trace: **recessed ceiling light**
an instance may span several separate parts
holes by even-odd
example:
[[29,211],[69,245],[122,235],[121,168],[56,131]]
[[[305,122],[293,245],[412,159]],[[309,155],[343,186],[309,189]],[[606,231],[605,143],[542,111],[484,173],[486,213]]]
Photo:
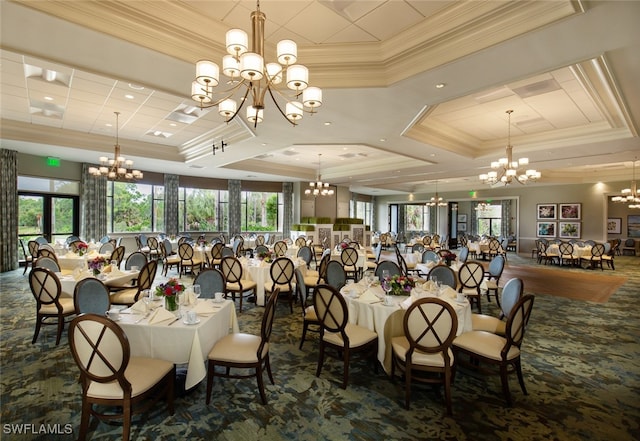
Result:
[[447,85],[444,83],[437,83],[435,87],[439,89],[443,88]]
[[380,138],[380,142],[386,142],[387,139],[385,138]]
[[54,100],[53,98],[49,96],[45,96],[44,99],[48,101],[52,101]]
[[144,90],[144,87],[139,85],[135,85],[135,84],[130,83],[128,84],[131,89],[138,90]]
[[436,155],[435,153],[432,153],[428,156],[433,157],[437,156]]
[[174,123],[172,123],[168,124],[172,127],[176,127],[178,125]]
[[264,146],[267,146],[267,143],[263,143],[260,145]]
[[325,121],[327,122],[324,122],[325,127],[326,126],[330,126],[332,123],[329,121]]
[[110,123],[106,123],[105,126],[108,127],[112,127],[112,124]]
[[130,99],[134,99],[134,96],[130,94],[126,94],[125,97],[125,98]]

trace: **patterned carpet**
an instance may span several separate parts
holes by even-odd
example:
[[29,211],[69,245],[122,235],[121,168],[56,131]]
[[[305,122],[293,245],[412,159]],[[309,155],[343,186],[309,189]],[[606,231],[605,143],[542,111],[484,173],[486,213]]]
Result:
[[[441,388],[414,387],[411,411],[403,409],[403,382],[391,382],[380,368],[377,375],[364,361],[352,364],[349,389],[340,389],[341,366],[332,359],[318,379],[315,375],[317,356],[316,334],[312,334],[301,352],[298,348],[301,326],[299,308],[292,315],[284,305],[278,305],[271,351],[275,385],[266,382],[269,405],[260,405],[254,380],[216,380],[211,405],[205,406],[205,382],[176,400],[176,414],[170,417],[162,406],[133,424],[132,440],[172,440],[176,439],[245,441],[266,440],[640,440],[640,320],[638,296],[640,292],[640,257],[616,257],[616,271],[605,270],[604,275],[621,275],[629,278],[605,303],[587,302],[540,294],[537,298],[523,348],[523,370],[529,396],[522,395],[514,376],[510,381],[515,407],[505,407],[498,376],[486,377],[460,368],[453,386],[453,417],[446,417]],[[80,388],[65,332],[60,346],[56,347],[54,330],[47,326],[32,346],[35,303],[28,288],[27,277],[19,270],[0,275],[1,315],[1,374],[2,440],[65,440],[77,437],[80,415]],[[121,438],[121,425],[94,422],[88,439],[112,440]],[[263,308],[248,306],[239,317],[241,331],[257,332]],[[510,254],[508,265],[536,265],[530,258]],[[483,312],[496,313],[496,305],[483,299]],[[45,424],[63,434],[45,434]],[[28,434],[14,433],[20,428]]]

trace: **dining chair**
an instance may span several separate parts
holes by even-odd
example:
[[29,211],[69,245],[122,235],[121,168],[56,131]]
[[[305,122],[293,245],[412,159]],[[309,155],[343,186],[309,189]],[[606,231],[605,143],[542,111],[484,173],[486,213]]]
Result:
[[224,244],[220,242],[217,242],[212,245],[210,255],[212,256],[208,260],[208,266],[211,268],[219,268],[223,257],[223,252]]
[[[68,244],[68,248],[73,252],[77,252],[81,243],[82,244],[85,242],[74,236],[71,236],[75,238],[75,239],[70,242],[66,243]],[[43,245],[47,245],[49,244],[45,244]],[[69,239],[70,238],[66,239],[69,240]]]
[[492,292],[494,292],[497,304],[500,306],[500,300],[498,296],[498,285],[505,266],[506,261],[504,257],[499,255],[494,258],[489,264],[487,269],[484,273],[485,280],[484,281],[484,286],[486,289],[487,300],[490,302],[491,298],[490,297]]
[[233,251],[235,256],[239,258],[243,256],[245,251],[244,248],[244,238],[238,235],[233,238],[235,239],[234,240],[232,245],[232,249]]
[[58,261],[50,257],[44,256],[40,256],[42,257],[37,258],[35,262],[33,263],[33,267],[43,267],[48,269],[55,273],[60,273],[61,271]]
[[421,263],[426,264],[430,262],[432,262],[436,265],[440,260],[440,259],[438,255],[435,251],[431,250],[427,250],[422,253],[421,259]]
[[299,249],[297,253],[297,257],[302,258],[305,262],[308,268],[310,267],[311,261],[313,257],[313,252],[311,248],[308,246],[304,245],[299,248]]
[[[31,262],[33,265],[33,262],[37,259],[38,255],[39,245],[40,245],[37,241],[33,240],[31,240],[27,242],[27,247],[29,255],[31,258]],[[25,271],[22,273],[25,274],[26,272],[27,266],[25,266]]]
[[147,247],[149,248],[148,255],[150,259],[155,259],[157,260],[160,256],[159,244],[157,238],[155,237],[148,237],[147,240]]
[[239,312],[242,312],[243,298],[250,295],[256,295],[256,289],[257,285],[255,281],[243,279],[243,268],[239,259],[234,256],[227,256],[222,258],[220,266],[220,269],[226,282],[224,291],[225,293],[225,297],[230,293],[235,304],[236,296],[237,295],[239,299]]
[[24,243],[23,239],[19,239],[19,240],[23,254],[24,264],[24,268],[23,275],[26,274],[27,269],[33,264],[34,260],[34,256],[31,255],[27,250],[27,248]]
[[46,268],[40,267],[34,267],[29,275],[29,282],[31,291],[36,301],[36,325],[32,344],[35,344],[42,325],[57,325],[56,345],[59,344],[65,324],[65,318],[75,314],[75,309],[73,303],[73,299],[69,297],[61,297],[61,286],[60,281],[54,272]]
[[627,238],[622,246],[622,250],[621,254],[623,255],[627,254],[628,251],[630,255],[636,255],[636,242],[634,238]]
[[[275,313],[275,303],[280,291],[276,287],[269,296],[262,317],[260,335],[255,335],[243,333],[231,333],[218,340],[208,354],[206,404],[209,404],[213,387],[214,377],[233,378],[238,379],[256,377],[262,404],[267,404],[263,378],[263,373],[265,369],[271,382],[275,384],[271,370],[269,353],[270,341]],[[241,369],[240,373],[233,373],[230,369]],[[216,370],[216,366],[223,367],[224,371]],[[254,372],[246,373],[245,369],[250,369]]]
[[303,320],[303,325],[301,339],[299,349],[301,350],[306,337],[307,331],[310,330],[315,332],[319,332],[320,324],[313,306],[309,301],[309,290],[305,283],[304,277],[299,267],[294,270],[296,282],[296,290],[301,303]]
[[343,265],[339,262],[334,260],[328,260],[326,271],[326,275],[324,283],[331,286],[335,289],[339,291],[342,287],[346,285],[347,278],[347,274],[345,270]]
[[192,245],[186,242],[179,245],[178,250],[178,254],[180,258],[180,266],[179,273],[180,277],[185,273],[186,273],[187,268],[191,274],[195,276],[195,270],[201,271],[203,262],[201,259],[194,257],[194,250]]
[[[93,314],[84,314],[75,318],[71,323],[69,331],[69,341],[73,358],[80,371],[80,382],[82,386],[82,400],[81,423],[78,438],[82,440],[86,439],[92,415],[101,420],[121,419],[123,428],[122,440],[129,441],[133,414],[141,413],[153,408],[163,396],[166,400],[169,414],[174,415],[174,388],[176,373],[175,364],[164,360],[141,357],[132,357],[129,342],[123,330],[114,322],[108,318]],[[108,406],[109,413],[102,409]]]
[[121,245],[116,247],[115,248],[111,254],[110,259],[111,261],[115,260],[116,262],[117,267],[120,268],[121,263],[124,258],[125,252],[125,247]]
[[288,247],[285,241],[277,241],[273,246],[274,254],[275,252],[276,257],[280,257],[285,256]]
[[467,261],[469,253],[469,248],[465,246],[462,246],[459,251],[457,259],[459,262],[464,263]]
[[396,262],[389,260],[385,260],[380,262],[376,268],[375,273],[376,276],[382,283],[384,271],[388,271],[390,277],[397,275],[402,275],[401,269]]
[[73,297],[75,310],[76,314],[83,314],[90,313],[104,316],[106,312],[110,309],[111,303],[109,290],[100,279],[92,278],[85,278],[77,283],[74,289],[74,293]]
[[216,292],[220,292],[224,293],[226,289],[226,281],[222,271],[217,268],[206,268],[199,273],[194,280],[193,285],[201,285],[201,298],[214,298]]
[[115,248],[113,244],[110,242],[106,242],[99,247],[98,253],[101,254],[112,254]]
[[378,335],[369,329],[349,322],[347,302],[337,289],[329,285],[319,285],[314,291],[313,300],[315,311],[321,325],[320,329],[319,354],[316,377],[319,377],[324,363],[325,353],[343,362],[343,370],[342,389],[346,389],[348,385],[350,363],[352,354],[360,354],[369,358],[373,361],[375,370],[377,374],[377,363]]
[[137,266],[140,270],[148,261],[147,256],[141,252],[137,251],[130,254],[127,258],[125,262],[125,267],[124,265],[125,270],[131,270],[133,266]]
[[306,237],[304,236],[298,236],[295,241],[295,246],[300,247],[306,246]]
[[477,331],[481,330],[504,336],[506,332],[506,323],[504,319],[509,316],[515,304],[521,299],[523,292],[523,283],[522,279],[516,278],[512,278],[505,283],[501,293],[501,300],[499,303],[501,310],[499,317],[495,317],[489,315],[472,313],[472,330]]
[[471,331],[463,333],[453,340],[453,351],[459,366],[465,366],[487,374],[496,372],[486,369],[481,365],[485,364],[491,367],[496,367],[500,375],[503,394],[509,407],[513,404],[512,398],[509,388],[508,375],[516,372],[523,394],[528,395],[524,382],[521,364],[521,348],[534,303],[534,298],[533,294],[526,294],[516,303],[507,319],[505,330],[505,337],[485,331]]
[[440,264],[433,267],[429,272],[428,276],[428,280],[434,280],[434,278],[453,289],[457,289],[457,277],[454,271],[448,266]]
[[261,235],[261,234],[257,236],[255,240],[255,245],[256,247],[261,245],[265,245],[265,239],[264,235]]
[[36,259],[42,257],[48,257],[55,260],[57,263],[58,261],[56,253],[49,248],[48,247],[44,247],[41,245],[37,252],[36,257]]
[[391,342],[392,350],[392,362],[391,379],[395,380],[396,367],[405,380],[405,409],[410,410],[411,386],[413,381],[425,383],[444,385],[447,414],[452,415],[451,396],[451,385],[455,372],[454,356],[451,347],[458,328],[458,320],[456,312],[450,304],[442,299],[430,297],[419,299],[412,303],[405,313],[403,319],[404,335],[392,338]]
[[135,286],[131,288],[127,288],[116,291],[111,294],[111,304],[124,305],[130,306],[140,299],[142,292],[151,288],[156,275],[158,263],[157,260],[150,260],[141,267]]
[[575,266],[580,260],[578,256],[574,254],[574,245],[570,242],[563,242],[558,245],[559,251],[559,257],[558,262],[561,267],[568,262],[570,266]]
[[367,252],[367,259],[365,262],[367,272],[369,270],[375,271],[380,261],[381,254],[382,250],[382,246],[379,242],[377,245],[372,246],[374,252],[372,256]]
[[255,248],[255,255],[259,256],[260,254],[264,254],[263,255],[269,252],[269,250],[267,246],[263,244],[261,245],[257,245]]
[[47,244],[49,243],[47,239],[43,236],[39,236],[34,239],[39,245]]
[[604,244],[600,243],[596,243],[596,244],[592,246],[590,255],[585,256],[581,256],[580,260],[581,264],[583,261],[588,263],[590,269],[594,269],[599,266],[603,271],[602,259],[605,249]]
[[222,257],[236,257],[232,248],[225,245],[222,249]]
[[[481,292],[480,287],[483,281],[484,275],[484,268],[481,263],[474,261],[470,261],[463,264],[458,271],[458,277],[460,284],[457,292],[465,294],[473,307],[474,302],[477,306],[479,314],[482,312],[481,303]],[[502,256],[497,256],[493,259],[502,259]],[[438,276],[438,281],[441,281],[440,276]]]
[[160,255],[163,267],[163,276],[167,277],[166,276],[169,269],[175,268],[179,271],[180,260],[179,256],[174,254],[170,254],[166,247],[166,242],[168,241],[164,241],[159,243]]
[[276,288],[280,291],[277,300],[284,299],[289,303],[291,313],[293,313],[293,302],[295,298],[295,291],[292,283],[294,276],[294,270],[295,268],[293,263],[288,257],[278,257],[271,263],[270,270],[270,280],[264,284],[264,289],[266,294],[273,292]]
[[359,280],[360,270],[357,264],[359,256],[358,252],[355,248],[347,247],[341,251],[340,258],[343,267],[345,272],[348,279],[353,279],[355,283]]

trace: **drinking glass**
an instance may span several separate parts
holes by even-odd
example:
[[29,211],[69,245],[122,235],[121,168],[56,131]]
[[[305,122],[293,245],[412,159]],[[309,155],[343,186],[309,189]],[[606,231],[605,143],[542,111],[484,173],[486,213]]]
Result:
[[142,299],[145,304],[147,308],[148,311],[150,303],[152,299],[152,297],[151,299],[152,294],[151,290],[147,289],[142,291]]
[[196,299],[197,299],[200,297],[201,293],[201,286],[198,284],[194,284],[192,287],[194,295],[195,295]]

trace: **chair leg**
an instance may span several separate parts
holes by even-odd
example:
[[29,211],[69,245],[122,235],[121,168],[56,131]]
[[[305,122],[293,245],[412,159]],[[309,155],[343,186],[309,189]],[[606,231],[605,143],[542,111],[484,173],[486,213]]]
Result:
[[266,395],[264,389],[264,384],[262,376],[263,375],[261,362],[256,367],[256,375],[259,391],[261,398],[262,404],[265,405],[267,404]]
[[524,381],[521,368],[521,360],[518,358],[515,364],[516,371],[519,383],[520,383],[521,388],[524,395],[528,395],[524,382]]
[[130,400],[126,400],[123,404],[123,441],[129,441],[130,436],[131,422],[131,416],[132,412]]
[[303,344],[305,340],[307,331],[308,329],[308,323],[305,321],[303,324],[303,326],[301,340],[299,347],[300,350],[302,350]]
[[342,389],[346,389],[348,384],[349,371],[349,367],[350,353],[348,346],[344,351],[343,356],[343,378]]
[[63,316],[59,316],[58,319],[57,331],[56,342],[56,346],[59,345],[59,344],[64,328],[65,321]]
[[444,380],[445,398],[447,413],[448,415],[452,415],[451,392],[451,387],[452,375],[450,371],[446,370],[445,369],[444,376]]
[[512,400],[509,389],[508,379],[507,364],[500,364],[500,372],[502,387],[503,394],[506,400],[509,407],[512,407]]
[[79,441],[85,441],[88,430],[91,414],[91,405],[88,401],[86,397],[83,396],[82,403],[81,417],[81,421],[79,433],[78,438]]
[[36,325],[34,333],[34,336],[32,340],[32,344],[35,344],[36,341],[40,331],[42,323],[42,318],[38,313],[36,321]]
[[270,360],[269,355],[268,353],[265,360],[265,364],[268,376],[271,382],[271,384],[275,384],[272,374],[272,373],[270,365]]
[[210,360],[208,361],[207,378],[206,398],[206,402],[207,406],[210,402],[210,399],[213,385],[215,364]]
[[[320,376],[324,360],[324,345],[321,340],[320,344],[319,353],[318,363],[316,373],[316,377]],[[321,339],[322,341],[322,336]]]
[[405,409],[409,410],[410,408],[411,386],[411,369],[406,368],[406,364],[405,366]]

